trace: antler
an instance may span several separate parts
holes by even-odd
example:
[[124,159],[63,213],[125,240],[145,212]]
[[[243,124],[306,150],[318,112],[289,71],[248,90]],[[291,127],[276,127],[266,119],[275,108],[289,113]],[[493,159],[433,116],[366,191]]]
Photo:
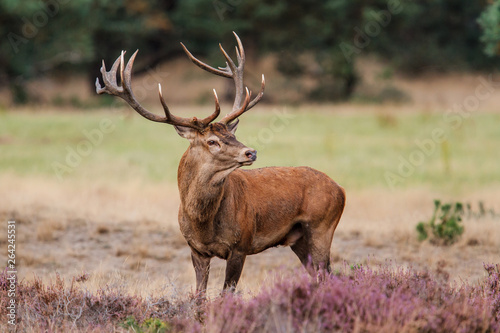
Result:
[[[263,95],[265,87],[265,79],[263,74],[262,76],[261,89],[257,96],[252,100],[250,101],[251,92],[244,85],[243,77],[244,75],[245,53],[240,39],[237,34],[233,32],[238,44],[236,48],[237,66],[219,43],[219,46],[226,60],[226,67],[217,69],[195,58],[181,42],[181,44],[184,50],[192,62],[201,68],[211,73],[233,79],[235,84],[236,92],[232,112],[222,118],[221,123],[228,124],[237,118],[243,113],[247,111],[257,104],[261,99]],[[246,95],[244,98],[244,91]]]
[[[215,99],[215,110],[213,114],[205,118],[200,120],[195,117],[191,118],[185,118],[176,116],[171,114],[165,101],[162,95],[161,86],[159,83],[159,97],[165,113],[165,117],[159,116],[143,108],[136,99],[132,91],[131,84],[132,68],[138,50],[131,56],[125,67],[124,62],[124,57],[125,51],[122,51],[121,56],[117,59],[108,73],[103,59],[101,70],[104,86],[100,86],[99,78],[96,79],[96,93],[101,94],[106,93],[120,97],[124,100],[135,110],[142,116],[152,121],[193,128],[202,131],[214,120],[220,115],[220,107],[217,95],[215,89],[213,90]],[[117,74],[118,66],[120,69],[120,85],[117,84]]]

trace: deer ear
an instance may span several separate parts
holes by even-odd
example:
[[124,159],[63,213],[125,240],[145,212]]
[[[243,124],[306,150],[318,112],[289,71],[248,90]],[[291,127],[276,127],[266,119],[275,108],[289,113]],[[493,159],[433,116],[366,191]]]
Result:
[[174,125],[174,127],[176,131],[180,136],[189,140],[190,142],[193,141],[196,135],[197,130],[189,127]]
[[239,121],[239,119],[236,119],[236,120],[228,124],[227,125],[228,131],[234,135],[236,131]]

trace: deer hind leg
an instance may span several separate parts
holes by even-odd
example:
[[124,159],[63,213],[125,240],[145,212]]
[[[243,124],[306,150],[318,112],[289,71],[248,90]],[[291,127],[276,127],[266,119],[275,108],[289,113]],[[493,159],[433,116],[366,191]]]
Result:
[[330,249],[333,237],[334,228],[330,228],[327,232],[322,232],[314,230],[305,233],[303,237],[296,241],[296,243],[291,246],[292,251],[297,255],[303,266],[307,269],[310,274],[314,274],[320,269],[324,269],[328,272],[331,273],[330,256]]
[[191,256],[193,265],[195,270],[196,278],[196,294],[201,294],[199,293],[205,294],[207,288],[210,266],[210,262],[211,258],[203,256],[192,248]]
[[311,255],[309,249],[309,238],[304,236],[295,242],[296,243],[290,246],[292,250],[297,256],[301,262],[303,266],[307,269],[310,265],[311,261]]
[[245,261],[246,255],[238,252],[233,251],[229,256],[227,260],[224,287],[223,286],[224,291],[234,291],[241,275]]

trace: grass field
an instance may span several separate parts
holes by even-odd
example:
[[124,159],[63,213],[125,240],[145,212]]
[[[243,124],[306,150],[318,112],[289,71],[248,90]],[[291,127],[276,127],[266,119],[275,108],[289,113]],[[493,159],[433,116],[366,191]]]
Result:
[[[500,137],[500,113],[480,113],[463,120],[460,127],[453,129],[438,112],[398,112],[398,108],[366,107],[361,111],[355,111],[351,108],[331,106],[296,108],[265,108],[244,116],[237,136],[240,141],[258,150],[258,161],[253,167],[280,165],[308,165],[323,171],[349,189],[426,187],[438,192],[463,194],[470,191],[500,184],[500,169],[498,165]],[[188,143],[169,126],[152,123],[122,110],[92,112],[13,112],[0,114],[0,172],[59,180],[86,180],[90,181],[139,179],[148,182],[164,181],[175,185],[177,164]],[[203,115],[211,110],[199,107],[191,108],[181,107],[178,113],[182,115]],[[442,142],[428,143],[425,149],[420,146],[430,141],[435,130],[443,130]],[[402,178],[387,182],[387,172]],[[69,168],[60,170],[55,165],[63,164]],[[101,121],[105,122],[105,132],[100,129]],[[398,171],[402,163],[404,173]],[[71,163],[65,162],[69,154]]]
[[[430,272],[448,283],[460,280],[479,281],[486,275],[482,263],[498,263],[500,256],[500,166],[500,113],[479,111],[460,119],[460,127],[442,116],[445,110],[430,110],[408,107],[369,105],[330,105],[286,108],[265,106],[242,116],[237,136],[240,141],[258,150],[258,160],[252,167],[307,165],[325,172],[346,189],[348,199],[346,209],[333,241],[332,258],[334,269],[356,264],[375,265],[387,262]],[[177,165],[188,144],[168,125],[152,123],[125,109],[91,111],[15,110],[0,114],[0,215],[1,221],[16,220],[19,277],[32,282],[37,275],[43,281],[53,281],[57,272],[68,282],[72,277],[88,274],[84,289],[96,292],[106,284],[120,285],[127,293],[145,297],[159,290],[173,289],[184,295],[194,288],[194,271],[190,263],[189,250],[177,227],[177,210],[179,202],[176,184]],[[446,247],[418,241],[415,225],[431,216],[434,199],[470,203],[476,212],[480,201],[495,213],[479,218],[465,218],[465,234],[457,243]],[[286,275],[300,267],[298,260],[288,248],[277,248],[247,259],[239,289],[244,294],[256,294],[276,272]],[[217,295],[222,285],[225,263],[214,259],[209,286],[212,295]],[[181,107],[170,108],[177,114],[185,116],[200,116],[211,112],[210,107]],[[6,233],[7,225],[2,221],[0,232]],[[0,260],[6,262],[6,251],[1,251]],[[6,238],[1,238],[0,245],[6,248]]]

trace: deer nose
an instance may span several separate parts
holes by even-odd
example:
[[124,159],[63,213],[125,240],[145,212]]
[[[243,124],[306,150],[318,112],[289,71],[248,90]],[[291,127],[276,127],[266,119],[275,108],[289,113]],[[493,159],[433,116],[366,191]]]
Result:
[[257,156],[257,151],[253,149],[250,149],[245,152],[245,156],[249,159],[253,161],[255,161]]

